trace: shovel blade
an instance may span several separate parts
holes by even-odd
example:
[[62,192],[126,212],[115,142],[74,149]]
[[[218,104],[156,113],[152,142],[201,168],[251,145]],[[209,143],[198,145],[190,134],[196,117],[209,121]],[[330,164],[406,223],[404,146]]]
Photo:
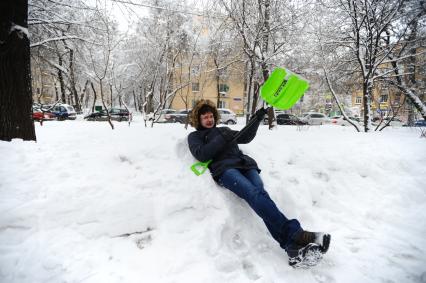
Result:
[[268,79],[263,85],[260,90],[261,92],[261,96],[265,102],[274,107],[281,110],[287,110],[291,108],[301,97],[309,87],[309,85],[307,81],[300,78],[296,75],[283,68],[276,68],[271,74]]

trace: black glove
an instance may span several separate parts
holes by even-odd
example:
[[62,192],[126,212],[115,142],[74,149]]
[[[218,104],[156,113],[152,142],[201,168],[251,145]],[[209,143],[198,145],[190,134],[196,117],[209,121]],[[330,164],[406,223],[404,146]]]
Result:
[[227,142],[228,142],[234,139],[234,133],[230,128],[226,127],[219,127],[216,129],[218,129],[225,140]]
[[262,121],[267,113],[267,109],[263,108],[261,108],[257,110],[254,115],[258,121]]

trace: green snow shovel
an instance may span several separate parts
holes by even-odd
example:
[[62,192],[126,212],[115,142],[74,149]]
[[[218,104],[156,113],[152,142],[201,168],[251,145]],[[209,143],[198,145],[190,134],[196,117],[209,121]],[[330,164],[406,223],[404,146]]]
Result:
[[[283,68],[275,68],[267,80],[260,89],[260,95],[267,104],[281,110],[288,110],[299,100],[309,87],[309,84],[306,80],[302,79],[295,74]],[[198,176],[203,174],[207,169],[212,160],[208,160],[207,162],[196,162],[189,168]],[[231,142],[235,141],[244,133],[244,129],[237,134]],[[252,119],[245,128],[246,129],[250,127],[250,125],[256,121],[256,119]]]

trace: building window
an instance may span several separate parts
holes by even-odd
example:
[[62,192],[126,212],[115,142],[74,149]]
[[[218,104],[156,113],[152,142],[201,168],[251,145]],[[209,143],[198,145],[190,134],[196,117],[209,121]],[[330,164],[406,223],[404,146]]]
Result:
[[198,76],[200,73],[200,67],[198,66],[192,66],[191,69],[191,76]]
[[386,95],[381,95],[380,98],[380,103],[386,103],[388,100],[388,95],[384,94]]
[[226,102],[224,101],[219,101],[219,107],[217,108],[226,108]]
[[355,104],[361,104],[362,102],[362,96],[357,96],[356,99]]
[[192,91],[194,92],[198,92],[199,91],[199,87],[200,87],[199,83],[192,83]]
[[226,84],[219,84],[219,92],[225,92],[225,93],[229,91],[229,86]]

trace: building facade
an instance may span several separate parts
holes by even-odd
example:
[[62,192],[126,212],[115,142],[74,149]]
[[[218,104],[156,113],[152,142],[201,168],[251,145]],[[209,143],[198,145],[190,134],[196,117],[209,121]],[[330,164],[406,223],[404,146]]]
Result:
[[179,88],[179,86],[186,85],[177,91],[170,104],[170,107],[177,110],[187,109],[191,109],[199,99],[208,99],[214,102],[220,108],[227,108],[238,114],[244,114],[245,96],[245,88],[244,65],[241,61],[222,67],[218,70],[209,59],[206,64],[194,64],[190,67],[186,66],[176,68],[174,74],[174,88]]

